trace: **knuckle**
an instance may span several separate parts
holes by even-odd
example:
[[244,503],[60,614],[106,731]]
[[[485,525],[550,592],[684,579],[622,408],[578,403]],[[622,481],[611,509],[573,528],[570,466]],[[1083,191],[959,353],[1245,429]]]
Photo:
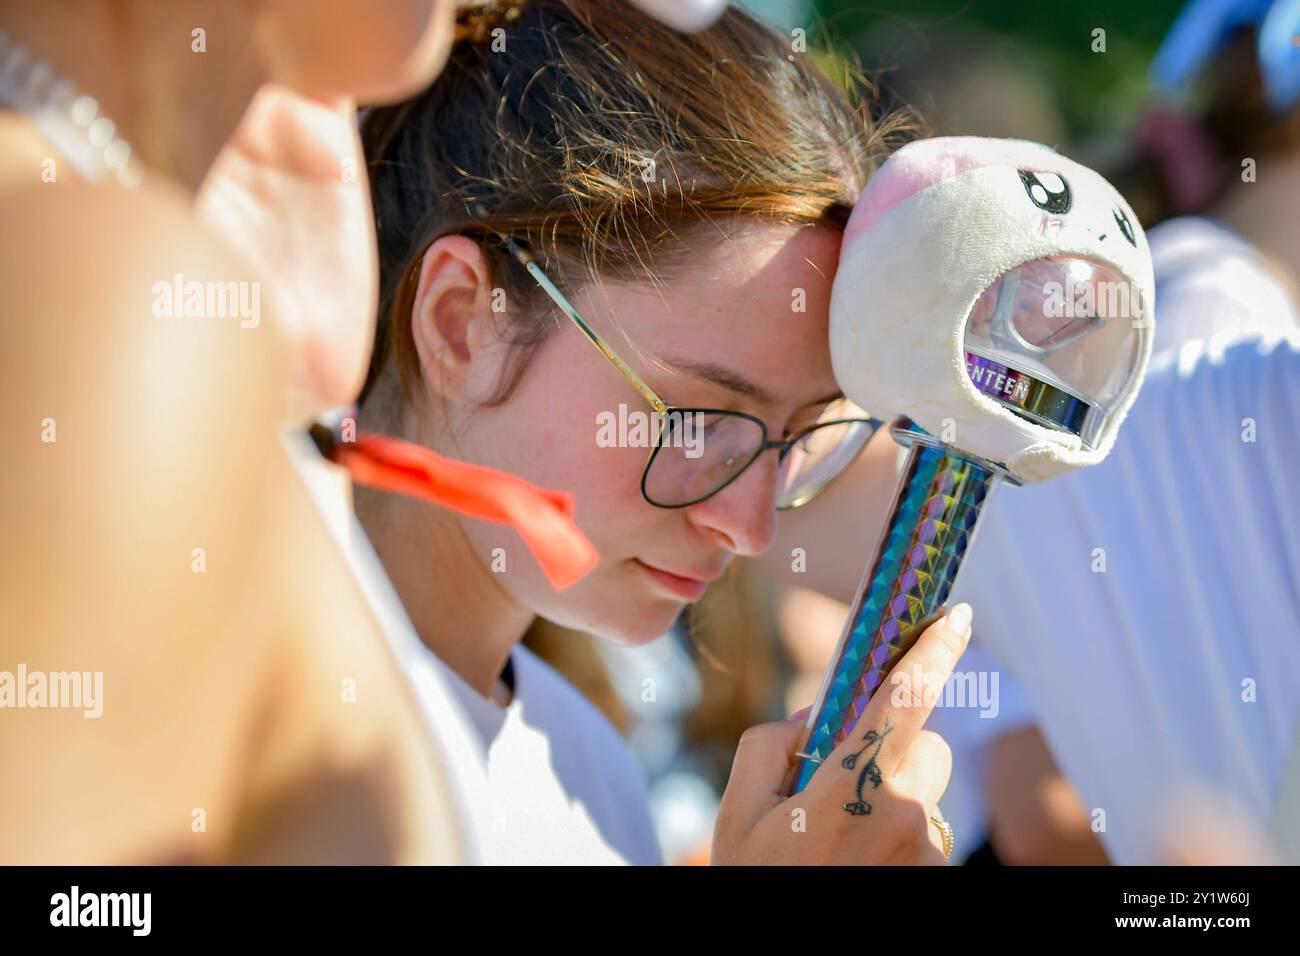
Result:
[[768,723],[751,726],[742,732],[739,743],[751,743],[770,740],[775,736],[781,728],[779,724]]
[[926,838],[914,824],[895,819],[894,824],[887,839],[888,853],[886,859],[890,862],[898,863],[913,860],[921,853],[921,844]]

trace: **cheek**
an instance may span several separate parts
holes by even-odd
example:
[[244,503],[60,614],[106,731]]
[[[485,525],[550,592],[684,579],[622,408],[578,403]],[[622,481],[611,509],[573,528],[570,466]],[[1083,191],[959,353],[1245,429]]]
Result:
[[[650,451],[642,442],[629,447],[616,427],[620,419],[648,415],[650,408],[592,348],[576,334],[572,336],[557,334],[534,355],[509,402],[498,408],[483,410],[465,430],[473,436],[476,459],[544,486],[573,493],[578,522],[604,556],[628,553],[635,531],[653,516],[640,497],[640,478]],[[613,419],[615,444],[609,444],[609,420]]]

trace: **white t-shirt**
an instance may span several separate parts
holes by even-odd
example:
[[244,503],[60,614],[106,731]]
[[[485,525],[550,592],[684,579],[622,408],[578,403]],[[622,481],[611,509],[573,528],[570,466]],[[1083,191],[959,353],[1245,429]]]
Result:
[[630,748],[606,717],[560,674],[521,644],[513,649],[514,695],[506,708],[480,695],[426,647],[426,665],[438,668],[476,729],[487,758],[488,796],[478,810],[484,863],[521,865],[614,864],[658,865],[663,862],[650,814],[645,773]]
[[350,504],[345,473],[321,458],[301,429],[284,433],[285,446],[362,588],[392,650],[416,692],[448,776],[454,802],[460,808],[469,862],[492,864],[662,864],[650,814],[645,773],[627,744],[606,718],[555,670],[521,645],[512,652],[516,693],[505,710],[483,697],[422,643]]
[[976,612],[974,642],[1002,672],[1004,688],[1017,677],[1054,755],[1090,813],[1102,810],[1100,837],[1114,863],[1159,863],[1154,842],[1172,797],[1193,788],[1219,794],[1262,831],[1294,817],[1300,807],[1281,806],[1283,779],[1300,727],[1300,344],[1294,307],[1249,247],[1209,222],[1186,220],[1152,230],[1151,243],[1157,270],[1157,347],[1146,382],[1106,462],[1042,485],[1002,489],[985,516],[953,599],[970,601]]

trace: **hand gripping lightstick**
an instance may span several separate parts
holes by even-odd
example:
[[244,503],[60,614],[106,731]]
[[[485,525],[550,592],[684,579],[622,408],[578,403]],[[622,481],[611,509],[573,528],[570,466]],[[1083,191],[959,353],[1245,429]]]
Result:
[[[1044,146],[1023,141],[953,136],[911,143],[888,159],[863,193],[847,225],[831,301],[830,332],[833,369],[846,396],[882,420],[898,420],[890,433],[908,450],[892,512],[856,597],[833,659],[801,736],[784,792],[798,793],[855,727],[871,696],[924,629],[940,615],[977,529],[982,510],[999,483],[1039,482],[1104,459],[1140,386],[1152,345],[1154,286],[1147,240],[1129,205],[1101,176]],[[849,813],[870,813],[862,788],[873,762],[851,755],[842,762],[859,773],[857,799],[844,805]],[[863,735],[864,751],[877,739],[870,728]]]

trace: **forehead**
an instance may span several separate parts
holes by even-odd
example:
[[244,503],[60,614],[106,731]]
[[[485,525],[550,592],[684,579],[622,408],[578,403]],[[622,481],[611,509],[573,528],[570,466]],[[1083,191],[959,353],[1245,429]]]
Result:
[[712,233],[700,231],[696,249],[662,276],[661,283],[607,282],[590,293],[603,310],[615,314],[625,333],[613,342],[629,341],[647,358],[673,355],[723,363],[754,378],[778,383],[772,390],[782,397],[793,393],[788,381],[834,382],[830,367],[827,325],[830,293],[838,258],[841,235],[826,226],[803,227],[762,223],[747,223]]
[[795,299],[798,307],[811,311],[802,302],[818,301],[825,307],[836,269],[841,239],[840,232],[825,226],[796,226],[766,223],[745,223],[722,230],[705,230],[695,233],[690,251],[666,275],[662,295],[672,314],[670,325],[677,320],[688,323],[704,315],[743,316],[747,310],[758,310],[750,316],[755,320],[777,316],[789,319]]

